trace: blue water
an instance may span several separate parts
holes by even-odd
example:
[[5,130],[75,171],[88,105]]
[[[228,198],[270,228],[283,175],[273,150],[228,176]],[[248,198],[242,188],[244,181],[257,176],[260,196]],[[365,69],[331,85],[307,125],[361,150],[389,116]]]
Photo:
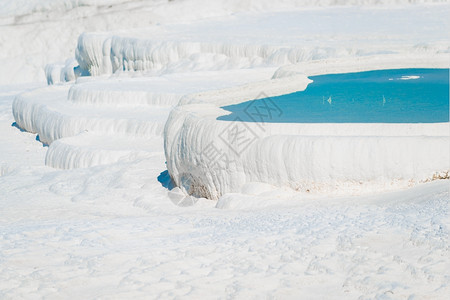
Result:
[[251,122],[294,123],[426,123],[449,122],[449,69],[396,69],[375,71],[315,76],[309,78],[314,81],[308,85],[307,90],[270,98],[266,97],[234,105],[221,107],[233,113],[217,119],[230,121],[239,120]]

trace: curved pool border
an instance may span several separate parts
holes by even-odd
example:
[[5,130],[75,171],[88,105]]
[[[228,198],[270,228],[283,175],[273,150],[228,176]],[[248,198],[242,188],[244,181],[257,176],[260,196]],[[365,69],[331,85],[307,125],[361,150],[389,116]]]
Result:
[[[450,164],[450,123],[411,123],[405,124],[367,123],[317,124],[293,123],[256,123],[216,120],[219,116],[229,113],[219,107],[240,103],[262,97],[271,97],[303,90],[310,81],[306,76],[388,69],[415,68],[449,68],[450,53],[432,58],[394,55],[337,60],[314,61],[282,67],[276,71],[272,79],[228,89],[185,96],[169,115],[164,131],[167,166],[174,183],[188,194],[216,200],[225,193],[239,192],[246,183],[261,182],[281,187],[289,187],[302,192],[344,194],[351,194],[394,189],[449,176]],[[237,140],[235,133],[240,133]]]

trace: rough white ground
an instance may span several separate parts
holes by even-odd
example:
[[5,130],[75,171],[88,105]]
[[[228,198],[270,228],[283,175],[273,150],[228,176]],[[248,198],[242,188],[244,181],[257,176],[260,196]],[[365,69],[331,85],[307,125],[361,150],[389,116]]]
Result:
[[[215,68],[217,61],[207,55],[194,58],[198,69],[176,64],[161,77],[146,78],[142,72],[117,74],[112,77],[79,78],[77,83],[45,87],[39,82],[23,85],[4,85],[9,82],[44,81],[43,65],[73,56],[77,37],[85,29],[115,29],[148,25],[153,19],[173,23],[184,22],[182,26],[202,37],[226,30],[227,18],[242,25],[229,29],[234,34],[249,31],[246,15],[226,16],[236,11],[252,11],[253,20],[259,20],[255,11],[290,10],[295,2],[251,1],[185,1],[162,1],[114,1],[113,6],[81,6],[73,9],[65,5],[84,2],[67,1],[51,11],[43,6],[57,1],[39,2],[42,6],[24,17],[4,18],[0,41],[15,37],[1,47],[2,71],[0,81],[0,298],[96,299],[153,298],[247,298],[318,299],[322,298],[445,299],[450,292],[449,227],[449,181],[437,181],[389,193],[355,197],[315,196],[260,183],[247,183],[239,193],[226,194],[217,201],[188,197],[177,188],[173,189],[167,172],[160,128],[173,105],[184,95],[297,74],[299,69],[287,67],[276,71],[276,63],[264,68],[222,70],[250,65],[227,63]],[[362,16],[375,15],[384,29],[406,21],[405,32],[386,31],[373,43],[389,49],[396,38],[432,42],[431,50],[413,53],[416,62],[423,61],[438,67],[446,56],[448,38],[443,33],[440,18],[448,9],[448,4],[438,6],[388,7],[396,12],[396,19],[382,18],[384,8],[361,8]],[[331,8],[317,8],[308,12],[310,18],[329,15],[323,19],[334,21]],[[412,10],[421,15],[423,24],[408,37],[409,28],[415,21],[408,17]],[[360,60],[341,60],[339,70],[364,68]],[[327,73],[329,61],[318,61],[303,69]],[[34,134],[21,131],[14,125],[13,109],[20,126],[39,134],[39,140],[52,144],[44,147]],[[359,33],[356,25],[347,29],[363,41],[372,30]],[[175,30],[172,26],[162,24],[140,32]],[[395,65],[395,56],[376,55],[387,64]],[[334,37],[337,46],[345,44],[347,39],[337,33]],[[210,17],[205,28],[193,20]],[[275,86],[263,86],[269,91],[283,91]],[[27,7],[21,7],[16,15],[30,12]],[[183,39],[173,31],[170,39]],[[153,131],[144,124],[158,124]],[[438,28],[442,35],[431,33]],[[398,51],[409,51],[408,45]],[[265,12],[259,22],[264,24]],[[439,35],[443,41],[434,43]],[[295,88],[292,81],[287,88]]]

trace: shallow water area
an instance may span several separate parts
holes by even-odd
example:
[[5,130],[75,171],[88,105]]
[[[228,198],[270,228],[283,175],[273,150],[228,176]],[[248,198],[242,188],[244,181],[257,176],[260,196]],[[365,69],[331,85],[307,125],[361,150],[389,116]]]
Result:
[[222,108],[231,112],[231,114],[219,117],[218,120],[233,121],[237,119],[248,122],[295,123],[440,123],[449,121],[449,69],[396,69],[353,73],[321,75],[309,77],[314,81],[308,85],[306,90],[280,96],[247,101],[239,104],[226,106]]

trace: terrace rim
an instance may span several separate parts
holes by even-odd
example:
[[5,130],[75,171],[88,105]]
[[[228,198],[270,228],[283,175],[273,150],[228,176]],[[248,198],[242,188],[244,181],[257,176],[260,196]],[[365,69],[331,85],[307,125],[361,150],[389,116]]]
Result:
[[[349,60],[325,60],[286,66],[277,70],[271,80],[250,84],[229,89],[185,96],[170,114],[164,130],[166,159],[169,173],[175,184],[188,194],[216,200],[226,193],[239,192],[246,183],[261,182],[281,187],[289,187],[299,191],[311,193],[356,194],[402,188],[431,180],[447,178],[450,167],[450,122],[421,124],[417,123],[344,123],[338,124],[316,123],[260,123],[220,121],[216,118],[228,113],[220,107],[265,97],[272,97],[304,90],[310,81],[307,76],[389,69],[416,68],[449,68],[450,54],[444,54],[431,58],[393,55],[356,58]],[[242,133],[239,137],[232,135],[236,133]]]

